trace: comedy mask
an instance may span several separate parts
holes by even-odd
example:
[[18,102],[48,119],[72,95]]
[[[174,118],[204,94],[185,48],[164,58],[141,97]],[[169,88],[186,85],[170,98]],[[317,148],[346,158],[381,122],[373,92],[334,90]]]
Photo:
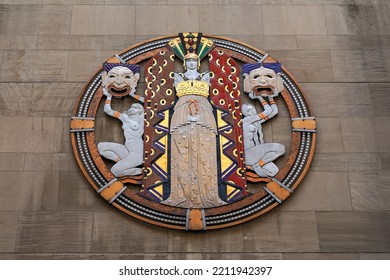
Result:
[[129,94],[132,88],[136,88],[139,77],[139,66],[134,64],[118,63],[104,63],[103,68],[104,70],[102,74],[102,84],[104,88],[108,90],[108,91],[112,96],[120,98]]

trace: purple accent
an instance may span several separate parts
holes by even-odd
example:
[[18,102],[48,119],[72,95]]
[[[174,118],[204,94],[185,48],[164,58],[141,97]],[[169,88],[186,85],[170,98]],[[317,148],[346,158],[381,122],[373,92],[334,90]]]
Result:
[[139,73],[140,71],[140,66],[136,64],[118,63],[104,63],[103,66],[103,70],[107,72],[108,72],[115,67],[120,66],[125,67],[129,69],[134,73],[132,74]]
[[152,170],[159,174],[160,177],[168,178],[168,174],[155,163],[153,163],[151,167]]
[[262,66],[265,68],[271,69],[272,70],[276,72],[274,73],[280,73],[281,71],[281,64],[279,63],[253,63],[249,64],[244,64],[243,66],[243,70],[244,74],[248,74],[253,70],[261,67]]

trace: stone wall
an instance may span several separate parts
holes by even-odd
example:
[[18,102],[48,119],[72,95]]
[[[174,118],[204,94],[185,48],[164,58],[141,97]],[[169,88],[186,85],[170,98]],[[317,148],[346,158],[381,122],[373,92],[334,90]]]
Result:
[[[183,0],[0,0],[0,259],[65,259],[104,258],[149,259],[237,259],[390,259],[390,247],[390,5],[387,0]],[[140,41],[162,35],[169,35],[185,31],[199,31],[240,40],[270,53],[292,72],[302,84],[318,122],[318,144],[311,170],[293,196],[274,210],[255,220],[223,230],[204,232],[183,232],[165,229],[142,223],[125,215],[105,203],[88,184],[76,165],[70,145],[69,126],[71,111],[84,84],[108,57]]]

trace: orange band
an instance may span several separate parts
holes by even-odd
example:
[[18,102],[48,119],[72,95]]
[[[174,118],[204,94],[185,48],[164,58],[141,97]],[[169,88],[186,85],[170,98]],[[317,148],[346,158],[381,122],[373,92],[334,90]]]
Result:
[[267,101],[263,100],[261,103],[263,106],[268,104]]
[[111,100],[107,100],[106,99],[105,104],[111,104]]
[[118,118],[119,118],[121,114],[117,111],[115,111],[113,115],[113,117]]
[[276,103],[275,102],[274,100],[270,100],[270,103],[271,105]]
[[261,160],[258,162],[261,167],[263,167],[265,164],[266,163],[262,160]]
[[263,119],[267,120],[268,119],[266,115],[264,113],[260,113],[259,116],[262,120]]

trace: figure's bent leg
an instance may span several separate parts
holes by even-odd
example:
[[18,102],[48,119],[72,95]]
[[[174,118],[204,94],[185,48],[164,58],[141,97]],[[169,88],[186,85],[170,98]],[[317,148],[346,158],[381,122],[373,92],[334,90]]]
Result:
[[276,143],[264,143],[266,144],[262,144],[252,147],[245,151],[245,159],[246,163],[250,166],[255,164],[259,162],[259,161],[263,161],[265,164],[273,161],[285,153],[285,149],[283,145]]
[[102,142],[98,144],[98,150],[100,155],[110,160],[117,162],[127,156],[129,153],[127,149],[124,145],[116,143],[110,142]]
[[115,177],[131,176],[136,175],[142,174],[142,168],[138,168],[136,167],[142,164],[142,159],[140,160],[137,158],[131,153],[129,154],[118,162],[112,167],[111,171]]
[[135,168],[122,169],[122,168],[115,165],[114,165],[111,171],[115,177],[120,178],[118,177],[131,176],[138,175],[142,174],[143,169],[141,168]]
[[261,177],[274,177],[279,171],[278,167],[273,163],[272,162],[265,164],[260,162],[252,166],[252,169]]
[[[278,167],[272,162],[285,153],[285,149],[283,145],[276,143],[268,143],[257,146],[258,151],[257,155],[262,155],[259,157],[259,161],[251,165],[252,169],[261,177],[274,177],[279,171]],[[251,158],[252,160],[255,158]]]
[[285,146],[277,143],[267,143],[262,145],[267,145],[267,147],[268,151],[265,154],[261,160],[266,164],[271,162],[275,160],[281,156],[285,153]]

